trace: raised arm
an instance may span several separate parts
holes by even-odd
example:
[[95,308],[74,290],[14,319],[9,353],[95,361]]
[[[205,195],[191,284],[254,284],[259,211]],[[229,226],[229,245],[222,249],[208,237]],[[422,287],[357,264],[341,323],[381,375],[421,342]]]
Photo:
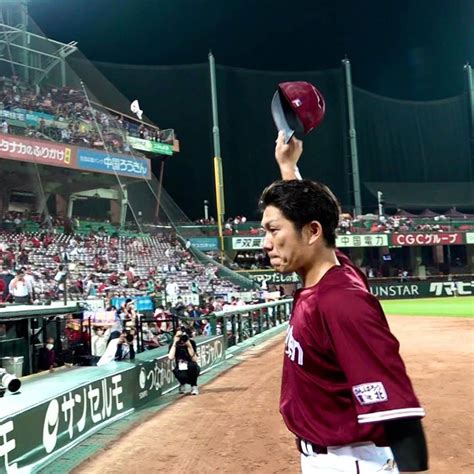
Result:
[[275,153],[275,157],[283,180],[302,179],[297,166],[297,163],[303,151],[303,145],[302,141],[297,139],[293,136],[288,144],[285,144],[285,136],[283,131],[279,131],[276,142]]

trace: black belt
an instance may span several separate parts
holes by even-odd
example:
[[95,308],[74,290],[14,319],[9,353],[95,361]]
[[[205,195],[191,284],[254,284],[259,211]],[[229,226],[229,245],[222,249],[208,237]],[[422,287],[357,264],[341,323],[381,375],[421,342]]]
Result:
[[298,438],[295,439],[295,440],[298,451],[303,454],[307,456],[315,454],[327,454],[328,452],[327,447],[316,445],[308,441]]

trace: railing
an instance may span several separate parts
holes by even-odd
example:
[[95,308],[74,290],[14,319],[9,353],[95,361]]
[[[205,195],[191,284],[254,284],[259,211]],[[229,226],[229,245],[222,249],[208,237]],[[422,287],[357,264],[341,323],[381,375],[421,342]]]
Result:
[[293,299],[286,299],[273,302],[246,306],[224,311],[215,312],[209,318],[211,325],[213,335],[224,335],[225,349],[235,345],[258,334],[260,334],[289,320],[293,303]]

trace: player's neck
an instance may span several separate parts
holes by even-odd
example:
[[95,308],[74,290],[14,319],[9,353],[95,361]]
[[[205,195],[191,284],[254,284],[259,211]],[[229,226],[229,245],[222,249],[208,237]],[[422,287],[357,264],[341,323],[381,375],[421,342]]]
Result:
[[340,264],[336,256],[335,250],[332,248],[322,247],[313,258],[311,262],[306,269],[304,269],[299,273],[303,281],[303,286],[306,288],[316,285],[323,277],[330,268]]

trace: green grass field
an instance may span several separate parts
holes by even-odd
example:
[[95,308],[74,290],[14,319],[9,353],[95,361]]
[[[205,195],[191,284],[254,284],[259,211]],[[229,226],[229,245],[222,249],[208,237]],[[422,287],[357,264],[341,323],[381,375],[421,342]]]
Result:
[[386,314],[391,315],[430,316],[463,317],[470,318],[474,318],[474,297],[451,297],[443,298],[416,299],[384,300],[380,301]]

